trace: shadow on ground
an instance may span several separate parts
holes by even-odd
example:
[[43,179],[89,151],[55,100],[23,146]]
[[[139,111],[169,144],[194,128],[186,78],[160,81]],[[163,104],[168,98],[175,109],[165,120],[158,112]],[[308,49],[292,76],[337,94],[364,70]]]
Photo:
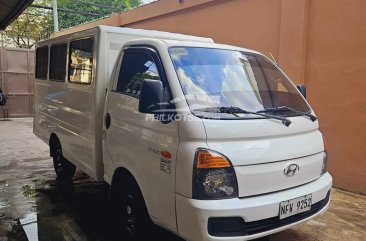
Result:
[[[110,217],[113,210],[109,210],[109,187],[107,184],[93,181],[84,174],[79,172],[74,181],[64,182],[66,181],[48,180],[43,182],[37,181],[32,185],[23,185],[21,189],[23,196],[29,201],[22,205],[30,205],[34,208],[24,216],[28,217],[33,214],[35,215],[24,222],[24,218],[18,219],[13,219],[11,223],[11,230],[6,235],[9,241],[24,241],[28,240],[33,241],[28,231],[26,236],[26,227],[30,224],[34,224],[29,228],[34,228],[30,232],[39,233],[33,238],[35,239],[48,241],[79,240],[94,240],[103,241],[126,240],[112,221]],[[159,227],[155,227],[148,240],[171,241],[180,241],[182,239]],[[259,240],[270,240],[266,238]]]
[[[119,240],[126,240],[117,229],[116,225],[110,220],[111,213],[108,196],[109,188],[108,184],[95,182],[82,174],[72,182],[50,180],[44,183],[41,186],[37,185],[34,188],[29,185],[23,186],[23,194],[29,198],[34,199],[34,209],[35,217],[29,220],[35,230],[38,234],[38,240],[52,241],[75,240],[96,240],[100,241]],[[14,219],[11,223],[11,229],[6,235],[9,241],[15,240],[19,241],[28,239],[22,224],[22,219]],[[182,240],[174,235],[160,228],[156,227],[151,236],[151,240]],[[28,235],[29,240],[33,241]]]

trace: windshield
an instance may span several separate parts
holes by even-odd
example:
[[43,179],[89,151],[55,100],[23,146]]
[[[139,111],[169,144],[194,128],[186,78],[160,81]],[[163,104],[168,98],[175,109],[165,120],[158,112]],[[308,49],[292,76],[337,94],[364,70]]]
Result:
[[[231,50],[191,47],[172,47],[169,51],[182,88],[191,110],[194,113],[205,108],[220,107],[236,107],[254,112],[263,110],[269,108],[273,108],[285,106],[303,112],[309,112],[310,108],[299,93],[296,88],[277,66],[264,56],[252,53]],[[292,111],[274,113],[277,115],[283,115],[288,116],[295,115]],[[222,115],[228,115],[226,112]]]

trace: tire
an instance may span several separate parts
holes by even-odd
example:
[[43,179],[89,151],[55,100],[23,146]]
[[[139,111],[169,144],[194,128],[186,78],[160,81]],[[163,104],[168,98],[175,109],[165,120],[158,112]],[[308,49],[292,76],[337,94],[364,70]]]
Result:
[[[151,233],[153,226],[149,216],[143,197],[139,188],[136,182],[132,177],[126,176],[122,176],[113,184],[111,196],[112,208],[112,212],[114,223],[114,227],[116,235],[122,235],[121,240],[125,240],[125,239],[134,241],[141,240],[149,240],[145,238]],[[122,232],[118,231],[122,230]]]
[[60,143],[58,140],[54,142],[53,151],[53,156],[52,154],[54,167],[58,180],[71,180],[75,173],[76,168],[73,164],[63,157],[62,150],[62,148]]

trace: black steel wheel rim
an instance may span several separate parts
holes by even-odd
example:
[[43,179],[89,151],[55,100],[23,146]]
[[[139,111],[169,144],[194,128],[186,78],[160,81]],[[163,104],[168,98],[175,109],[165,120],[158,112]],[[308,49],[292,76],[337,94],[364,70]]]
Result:
[[128,193],[123,196],[122,205],[122,221],[125,228],[129,233],[133,234],[137,232],[137,218],[135,200],[132,194]]
[[54,162],[56,173],[61,173],[63,170],[62,163],[63,165],[62,161],[63,157],[62,156],[62,152],[60,148],[57,148],[55,154],[55,160],[54,158],[55,164]]

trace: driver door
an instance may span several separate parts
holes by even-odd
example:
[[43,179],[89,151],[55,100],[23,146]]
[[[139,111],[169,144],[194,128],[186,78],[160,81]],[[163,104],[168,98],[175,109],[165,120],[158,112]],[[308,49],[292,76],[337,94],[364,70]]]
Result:
[[108,93],[107,106],[107,115],[109,116],[110,124],[108,129],[106,129],[106,146],[112,160],[114,168],[123,167],[129,170],[136,180],[141,190],[151,217],[159,220],[176,230],[175,203],[175,176],[176,154],[179,142],[178,129],[178,123],[174,121],[167,123],[163,123],[155,119],[154,115],[141,113],[138,110],[141,86],[144,79],[152,79],[162,81],[165,89],[169,87],[164,73],[163,68],[157,53],[154,49],[143,47],[131,47],[123,51],[121,63],[117,70],[112,90]]

